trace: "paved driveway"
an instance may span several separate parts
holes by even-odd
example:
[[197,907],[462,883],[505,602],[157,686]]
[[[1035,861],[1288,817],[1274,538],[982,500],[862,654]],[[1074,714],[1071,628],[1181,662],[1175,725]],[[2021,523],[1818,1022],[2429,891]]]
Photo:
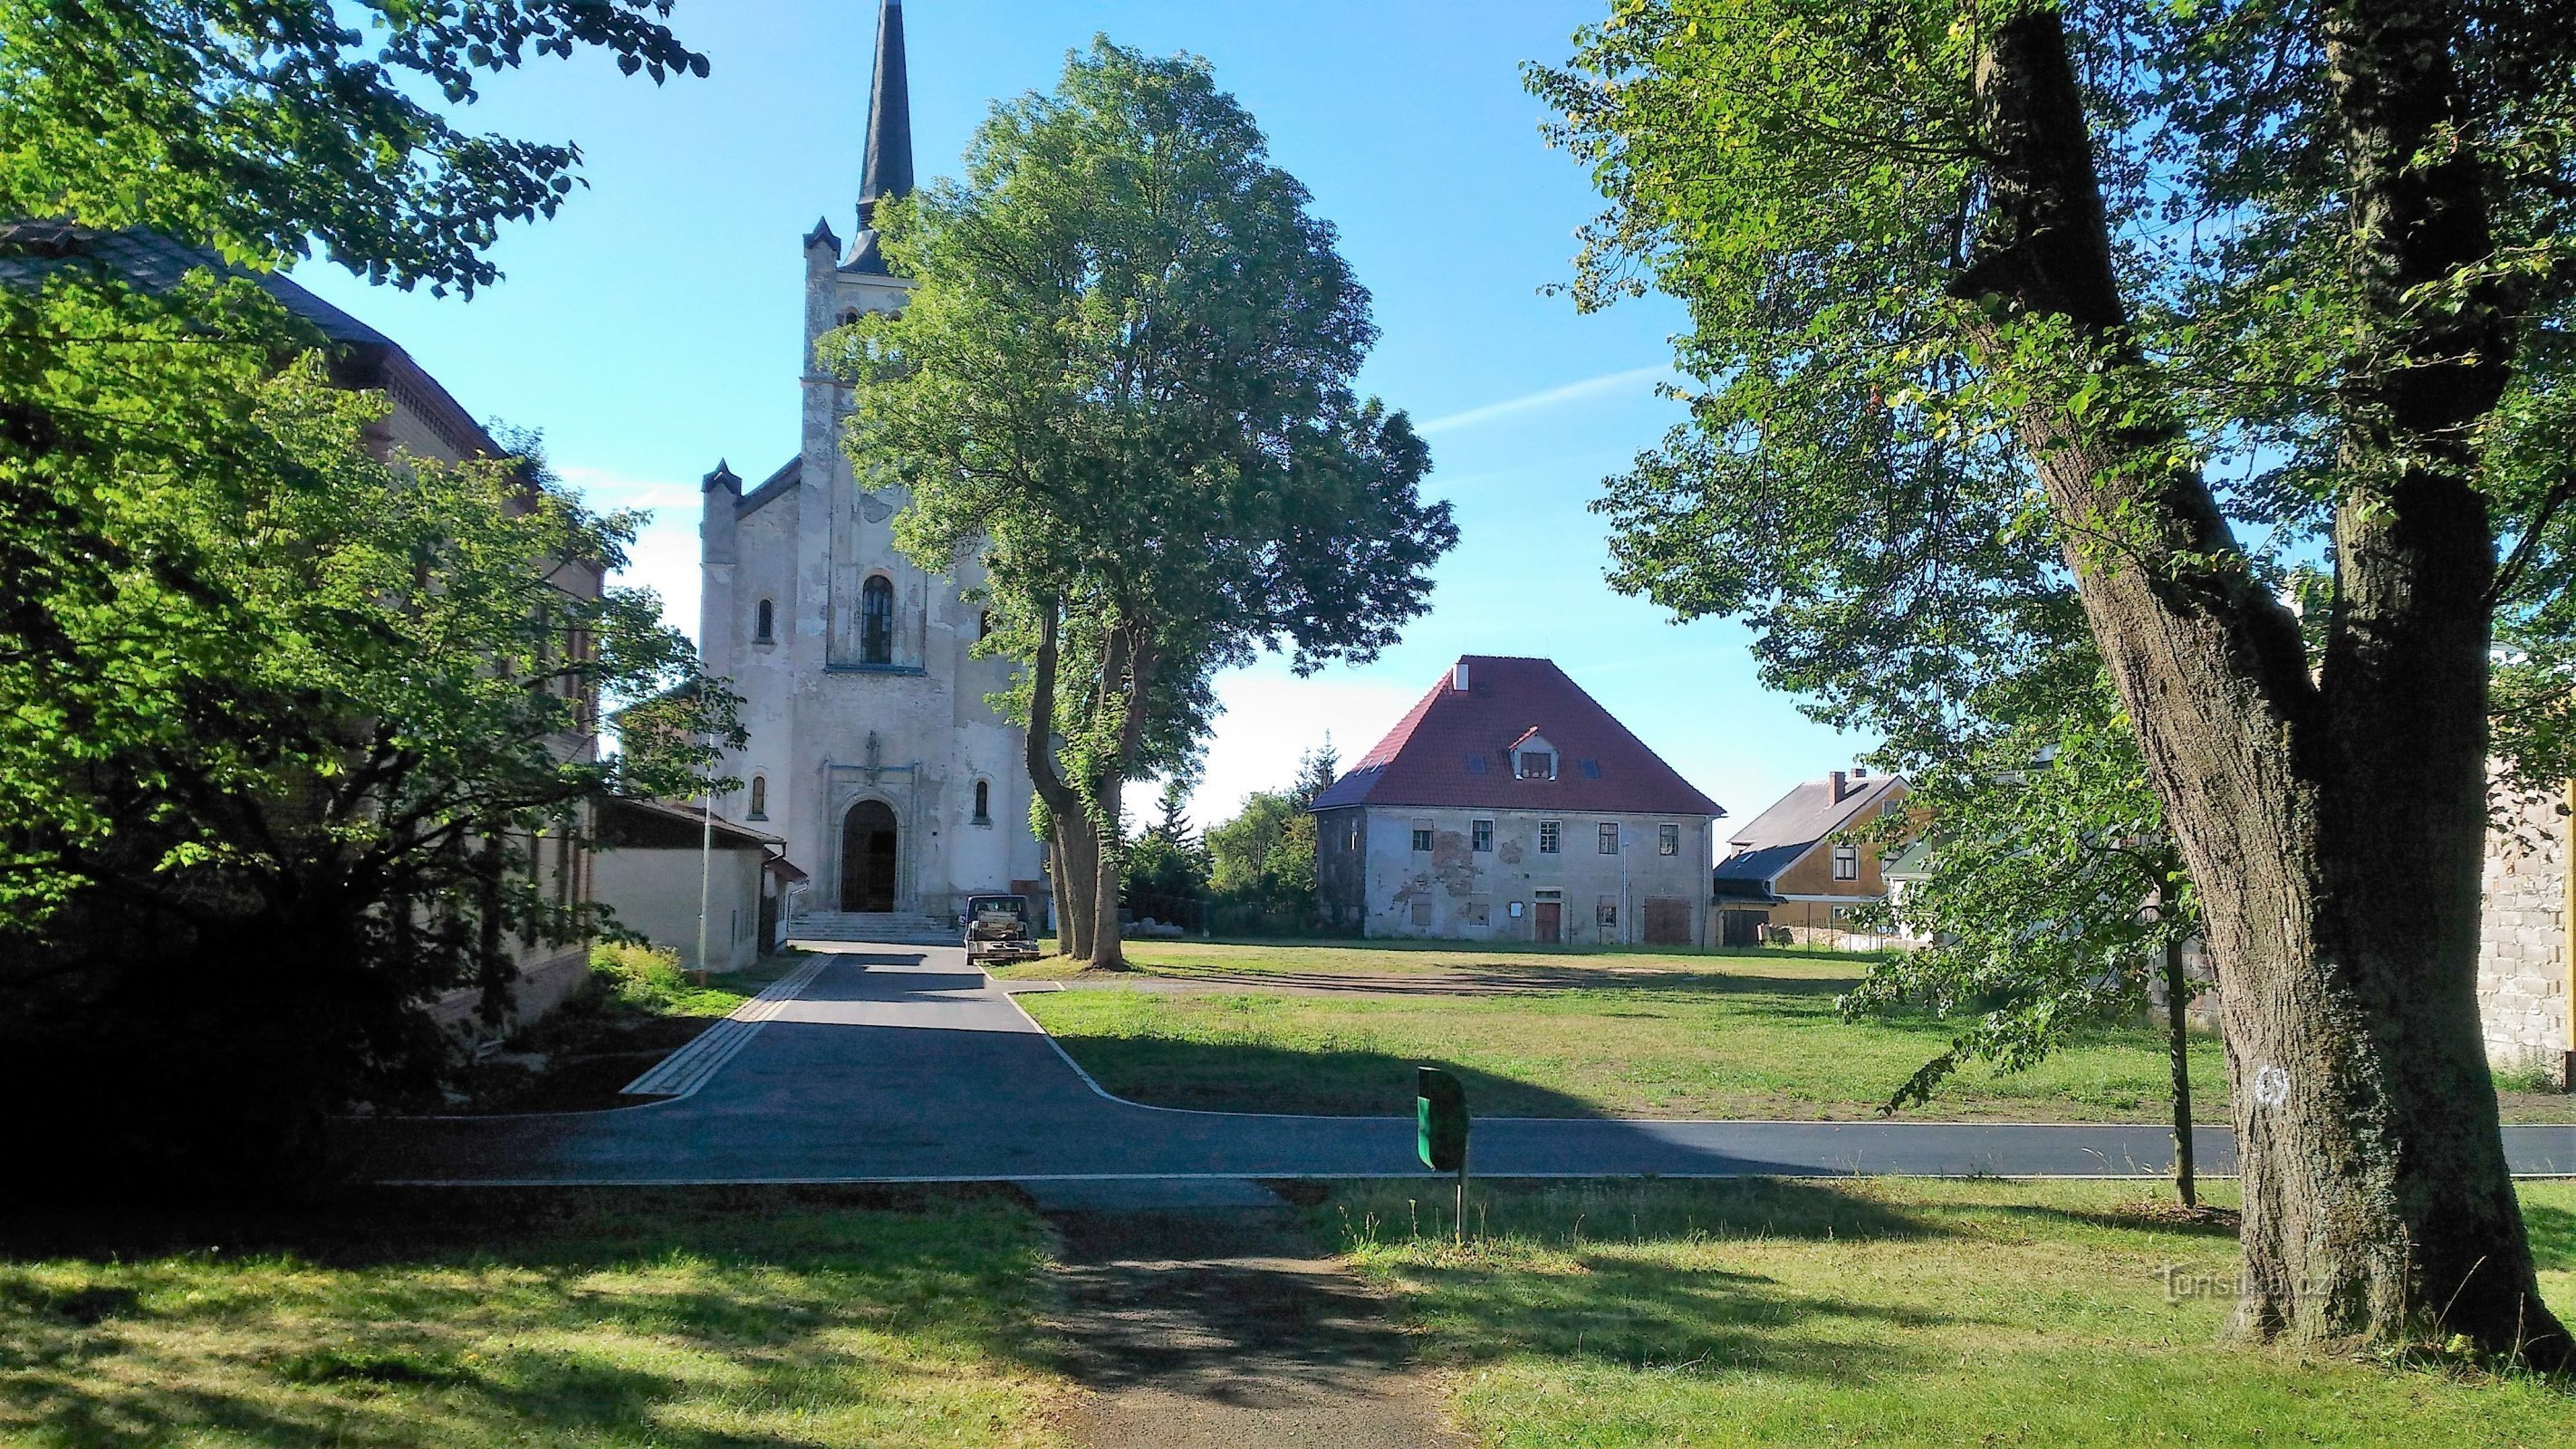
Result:
[[[366,1127],[362,1146],[371,1175],[394,1181],[517,1183],[650,1183],[1420,1175],[1411,1119],[1229,1114],[1153,1108],[1108,1097],[956,948],[856,947],[832,956],[785,999],[763,1003],[745,1041],[688,1096],[610,1112],[376,1122]],[[1650,1122],[1597,1119],[1487,1119],[1474,1125],[1472,1168],[1481,1175],[2122,1175],[2163,1173],[2170,1163],[2168,1134],[2156,1127],[1928,1123]],[[2516,1171],[2536,1175],[2576,1173],[2576,1126],[2507,1129]],[[2200,1167],[2216,1175],[2233,1171],[2232,1133],[2203,1127],[2196,1142]]]

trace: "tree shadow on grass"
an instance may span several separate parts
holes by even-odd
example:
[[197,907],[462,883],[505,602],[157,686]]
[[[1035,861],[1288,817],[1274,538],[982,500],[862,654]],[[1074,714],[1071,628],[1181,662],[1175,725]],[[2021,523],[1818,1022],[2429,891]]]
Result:
[[0,1224],[0,1431],[42,1423],[47,1443],[86,1446],[220,1440],[257,1445],[654,1442],[688,1449],[814,1441],[808,1415],[864,1416],[910,1400],[971,1408],[974,1421],[1015,1409],[1009,1373],[1047,1369],[1035,1315],[1045,1260],[1043,1231],[1009,1193],[780,1189],[364,1192],[301,1208],[33,1217]]
[[1365,1257],[1374,1245],[1406,1243],[1406,1260],[1393,1271],[1411,1287],[1410,1310],[1434,1329],[1443,1355],[1460,1366],[1524,1355],[1632,1368],[1742,1369],[1837,1383],[1868,1382],[1891,1373],[1934,1371],[1946,1355],[1897,1336],[1969,1320],[1943,1310],[1860,1302],[1791,1285],[1756,1271],[1679,1264],[1639,1247],[1717,1240],[1789,1239],[1814,1242],[1925,1239],[1953,1235],[1940,1221],[1820,1183],[1783,1178],[1727,1182],[1482,1183],[1468,1211],[1468,1247],[1446,1248],[1448,1197],[1442,1192],[1426,1222],[1422,1184],[1366,1184],[1344,1190],[1316,1211],[1318,1221]]
[[1244,1041],[1202,1041],[1179,1037],[1091,1035],[1068,1029],[1056,1038],[1106,1090],[1123,1098],[1156,1106],[1225,1112],[1410,1117],[1415,1111],[1417,1066],[1439,1066],[1459,1078],[1475,1115],[1493,1117],[1604,1118],[1613,1115],[1594,1102],[1435,1056],[1400,1056],[1372,1049],[1279,1047]]

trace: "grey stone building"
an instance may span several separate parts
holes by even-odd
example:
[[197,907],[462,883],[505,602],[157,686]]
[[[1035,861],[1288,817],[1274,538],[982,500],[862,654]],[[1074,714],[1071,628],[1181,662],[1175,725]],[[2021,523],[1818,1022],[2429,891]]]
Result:
[[1675,772],[1549,660],[1467,655],[1374,747],[1315,801],[1319,906],[1328,924],[1372,937],[1427,937],[1562,944],[1708,944],[1712,827],[1724,811]]
[[846,248],[825,220],[804,237],[800,379],[803,426],[799,452],[751,489],[722,464],[704,482],[701,646],[707,667],[742,695],[749,743],[726,763],[744,789],[718,802],[719,814],[785,839],[787,856],[812,870],[818,934],[835,925],[824,913],[895,913],[923,926],[951,915],[966,894],[985,891],[1044,894],[1040,848],[1028,825],[1030,793],[1021,732],[983,704],[1008,681],[1008,662],[970,657],[981,634],[981,611],[963,597],[981,578],[971,556],[944,573],[924,572],[895,551],[891,526],[904,494],[854,468],[839,444],[852,395],[813,360],[816,339],[864,313],[901,309],[911,285],[888,271],[869,220],[876,201],[911,191],[913,170],[901,3],[883,0],[856,233]]
[[2576,806],[2576,786],[2563,794],[2499,792],[2492,802],[2483,881],[2482,930],[2477,989],[2488,1058],[2500,1069],[2517,1072],[2540,1071],[2566,1086],[2576,1062],[2576,1016],[2571,1016],[2571,999],[2576,999],[2576,954],[2571,954],[2570,852],[2571,806]]

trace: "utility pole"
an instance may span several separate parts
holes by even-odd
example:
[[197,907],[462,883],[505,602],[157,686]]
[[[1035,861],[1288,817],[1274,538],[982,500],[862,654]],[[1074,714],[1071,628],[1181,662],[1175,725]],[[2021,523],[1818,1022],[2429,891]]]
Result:
[[[714,795],[711,775],[703,801],[701,894],[695,967],[699,986],[705,986],[708,976],[709,915],[711,898],[712,841]],[[714,749],[714,736],[709,732],[709,749]]]

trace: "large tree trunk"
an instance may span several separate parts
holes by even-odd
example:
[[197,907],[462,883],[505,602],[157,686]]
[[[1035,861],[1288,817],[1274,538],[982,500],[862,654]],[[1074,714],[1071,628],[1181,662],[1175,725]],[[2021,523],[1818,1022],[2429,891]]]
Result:
[[[2295,619],[2257,580],[2198,474],[2177,468],[2179,427],[2135,420],[2155,407],[2155,379],[2129,342],[2083,110],[2057,15],[2042,11],[1995,31],[1975,78],[1991,155],[1988,228],[1956,291],[2001,300],[2000,315],[2064,318],[2115,387],[2108,428],[2045,398],[2025,409],[2020,428],[2068,545],[2092,631],[2139,730],[2150,774],[2193,876],[2204,884],[2208,940],[2219,960],[2244,1195],[2242,1332],[2328,1343],[2466,1333],[2482,1346],[2562,1362],[2567,1337],[2542,1304],[2506,1163],[2473,1000],[2484,784],[2488,532],[2461,426],[2493,405],[2507,350],[2488,349],[2489,383],[2472,387],[2455,365],[2428,382],[2395,363],[2459,355],[2456,338],[2402,337],[2366,406],[2380,437],[2357,429],[2355,465],[2403,455],[2406,468],[2353,481],[2373,502],[2337,520],[2342,597],[2323,670],[2312,680]],[[2480,205],[2475,186],[2396,164],[2429,139],[2422,100],[2392,102],[2397,90],[2448,87],[2448,70],[2424,63],[2421,40],[2346,26],[2337,59],[2337,91],[2375,163],[2355,165],[2355,214],[2366,252],[2393,258],[2386,292],[2484,255],[2484,225],[2460,221]],[[2394,46],[2406,65],[2371,60]]]
[[1129,765],[1142,746],[1151,686],[1159,658],[1149,626],[1124,619],[1109,630],[1102,682],[1104,697],[1123,701],[1111,758],[1104,762],[1096,788],[1094,824],[1099,844],[1098,895],[1089,960],[1093,969],[1128,970],[1119,919],[1124,868],[1123,786]]
[[1025,755],[1033,786],[1048,810],[1057,871],[1054,883],[1059,921],[1059,949],[1076,960],[1089,957],[1099,857],[1097,840],[1079,797],[1061,775],[1053,751],[1055,707],[1060,670],[1059,628],[1061,604],[1048,604],[1033,665],[1031,710],[1025,738]]
[[2174,1177],[2180,1203],[2186,1208],[2197,1206],[2194,1128],[2189,1066],[2187,1025],[2190,991],[2182,941],[2178,938],[2167,941],[2164,954],[2164,979],[2167,1002],[2169,1062],[2175,1153]]

